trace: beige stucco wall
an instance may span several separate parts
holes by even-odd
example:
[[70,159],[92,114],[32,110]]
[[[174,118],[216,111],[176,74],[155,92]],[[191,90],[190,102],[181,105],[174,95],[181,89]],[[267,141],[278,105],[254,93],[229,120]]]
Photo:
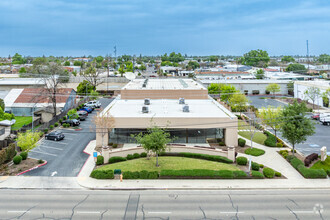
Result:
[[138,89],[140,90],[126,89],[122,89],[121,92],[121,99],[142,99],[146,98],[155,99],[177,99],[181,98],[190,99],[208,99],[208,92],[206,89],[202,89],[198,90],[197,89],[193,90],[187,90],[189,89],[181,90],[144,90]]

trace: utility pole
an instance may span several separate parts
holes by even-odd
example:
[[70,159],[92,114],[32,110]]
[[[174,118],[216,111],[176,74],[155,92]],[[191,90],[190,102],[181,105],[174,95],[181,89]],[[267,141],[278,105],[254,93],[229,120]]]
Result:
[[308,67],[308,71],[307,74],[309,71],[309,45],[308,40],[306,41],[307,47],[307,57]]
[[114,50],[115,60],[116,62],[116,55],[117,51],[116,46],[114,46]]

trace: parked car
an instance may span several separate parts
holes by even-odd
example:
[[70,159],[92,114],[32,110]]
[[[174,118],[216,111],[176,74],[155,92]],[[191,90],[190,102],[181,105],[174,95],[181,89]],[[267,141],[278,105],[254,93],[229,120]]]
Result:
[[320,122],[323,118],[327,117],[330,117],[330,113],[328,112],[324,112],[326,113],[321,113],[319,117]]
[[330,125],[330,116],[328,117],[324,117],[320,119],[320,122],[324,125]]
[[317,114],[312,114],[311,117],[312,119],[319,120],[320,116],[320,114],[316,113]]
[[81,111],[85,111],[89,113],[90,113],[94,110],[92,108],[88,107],[84,107],[78,110]]
[[80,122],[81,121],[86,120],[87,116],[88,116],[88,112],[86,111],[78,111],[77,113],[79,117]]
[[76,119],[66,119],[68,120],[63,120],[61,124],[65,124],[64,123],[71,125],[69,126],[79,126],[80,125],[80,121]]
[[97,101],[89,101],[87,104],[86,102],[84,106],[89,107],[96,108],[100,108],[101,107],[101,103],[100,102],[96,100]]
[[45,139],[48,140],[52,140],[56,141],[63,140],[65,136],[64,135],[62,132],[56,131],[55,132],[51,132],[51,133],[45,135]]

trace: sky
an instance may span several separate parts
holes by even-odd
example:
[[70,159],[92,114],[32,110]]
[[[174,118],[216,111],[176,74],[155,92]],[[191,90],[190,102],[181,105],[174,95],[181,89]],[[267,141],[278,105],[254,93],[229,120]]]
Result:
[[125,54],[138,55],[159,55],[175,51],[189,55],[242,55],[252,49],[260,49],[265,50],[271,55],[306,55],[306,40],[309,40],[309,50],[311,55],[317,55],[330,52],[330,0],[196,0],[14,0],[0,0],[0,56],[6,57],[17,52],[25,56],[39,56],[46,55],[63,56],[114,55],[114,46],[118,47],[116,56]]

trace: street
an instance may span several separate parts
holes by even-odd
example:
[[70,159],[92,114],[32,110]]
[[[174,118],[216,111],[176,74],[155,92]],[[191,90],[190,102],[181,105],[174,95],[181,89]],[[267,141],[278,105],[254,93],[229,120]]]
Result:
[[226,190],[222,191],[66,191],[12,190],[1,190],[0,207],[0,219],[125,219],[237,219],[330,219],[330,190],[236,190],[230,191]]
[[[83,151],[84,149],[90,141],[96,138],[95,132],[91,131],[94,127],[93,120],[93,116],[97,114],[95,110],[93,113],[88,115],[87,119],[84,121],[82,121],[79,127],[83,129],[79,131],[75,131],[71,129],[59,129],[59,131],[63,132],[65,136],[64,140],[56,142],[52,140],[42,140],[41,144],[31,151],[29,153],[29,157],[39,159],[46,160],[48,163],[44,166],[26,173],[23,175],[32,176],[77,176],[80,170],[87,159],[89,155],[85,154]],[[100,99],[103,108],[107,106],[113,99]]]

